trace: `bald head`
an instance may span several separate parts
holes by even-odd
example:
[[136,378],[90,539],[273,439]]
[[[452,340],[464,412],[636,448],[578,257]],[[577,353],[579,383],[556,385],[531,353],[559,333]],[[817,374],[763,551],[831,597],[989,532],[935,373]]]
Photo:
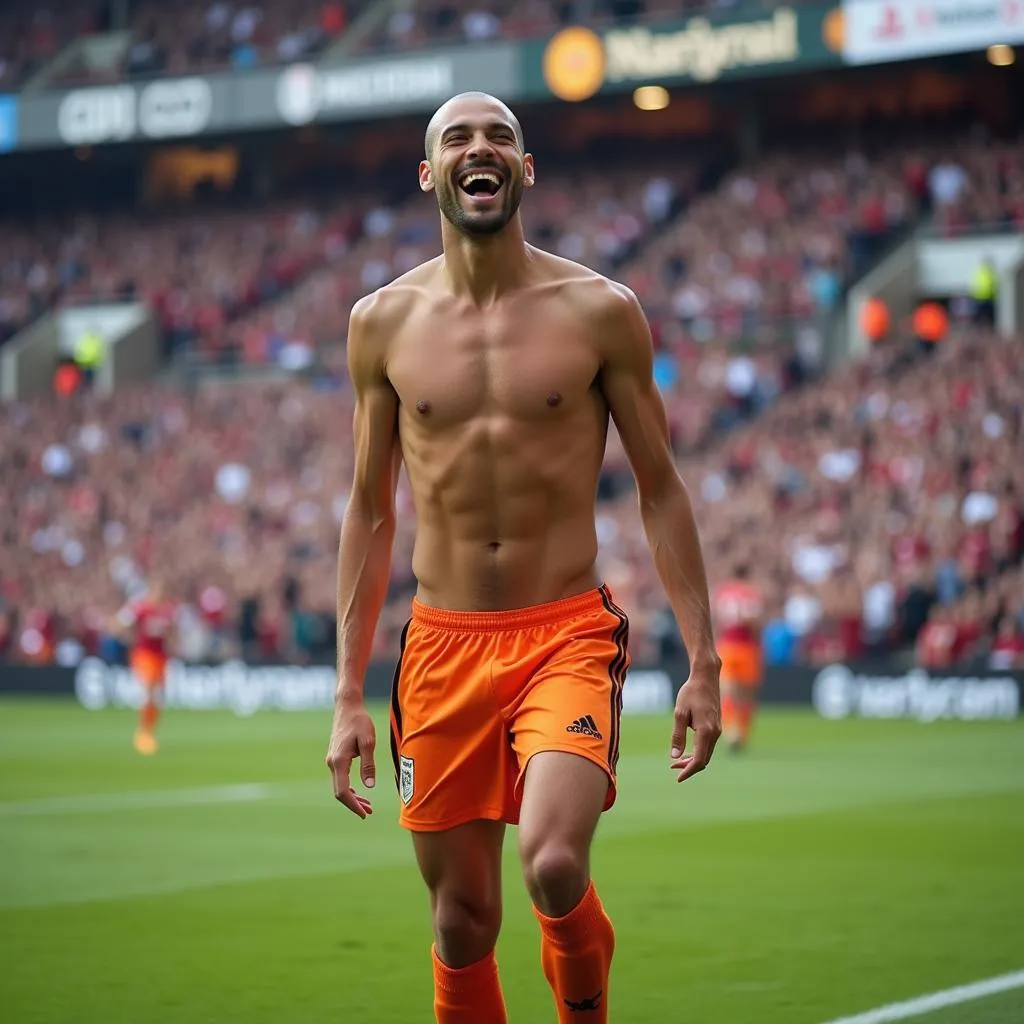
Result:
[[427,127],[425,135],[425,155],[427,160],[431,160],[437,141],[446,126],[456,123],[463,117],[471,113],[478,116],[488,108],[498,117],[505,121],[513,128],[521,151],[525,151],[525,143],[521,126],[516,116],[504,102],[489,94],[477,91],[460,93],[446,101],[433,115]]

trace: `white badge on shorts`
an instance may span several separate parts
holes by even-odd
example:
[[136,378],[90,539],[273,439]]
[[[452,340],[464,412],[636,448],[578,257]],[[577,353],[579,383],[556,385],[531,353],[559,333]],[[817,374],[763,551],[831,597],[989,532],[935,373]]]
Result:
[[400,756],[400,795],[404,804],[408,805],[413,796],[414,790],[414,760],[404,756]]

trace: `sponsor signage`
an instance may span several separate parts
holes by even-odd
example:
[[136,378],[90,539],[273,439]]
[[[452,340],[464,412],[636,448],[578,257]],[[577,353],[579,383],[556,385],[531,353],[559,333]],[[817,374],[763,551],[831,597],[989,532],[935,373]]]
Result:
[[[189,665],[172,660],[168,665],[164,696],[164,707],[197,710],[216,710],[229,709],[241,716],[248,716],[262,710],[314,710],[332,708],[337,673],[332,666],[250,666],[240,661],[232,661],[214,666]],[[81,705],[88,710],[99,710],[109,707],[138,708],[143,702],[145,692],[130,670],[123,666],[111,666],[96,658],[86,658],[73,672],[74,693]]]
[[521,95],[519,46],[508,42],[476,47],[429,52],[413,57],[354,61],[343,65],[307,63],[243,72],[173,78],[20,96],[15,113],[7,114],[0,96],[0,147],[23,149],[86,146],[153,140],[177,139],[333,122],[419,111],[428,113],[454,93],[477,89],[513,98]]
[[843,5],[844,28],[842,53],[845,61],[852,64],[864,64],[984,49],[991,45],[1024,43],[1024,0],[846,0]]
[[[1018,718],[1024,698],[1024,672],[999,672],[983,668],[956,669],[947,674],[932,674],[921,669],[902,671],[885,661],[854,665],[834,664],[818,669],[801,666],[768,668],[761,694],[762,703],[812,707],[823,719],[840,720],[849,718],[908,719],[925,723],[941,720],[993,720]],[[168,665],[165,705],[193,710],[232,710],[243,717],[265,710],[330,710],[333,706],[336,671],[334,665],[247,664],[236,660],[217,665],[195,665],[173,660]],[[85,709],[136,708],[142,704],[143,692],[128,668],[88,657],[77,668],[0,665],[0,693],[74,696]],[[686,663],[669,663],[630,669],[623,691],[623,714],[663,714],[671,711],[679,687],[687,677]],[[377,701],[389,698],[394,668],[391,662],[372,663],[365,679],[366,697]]]
[[836,7],[812,5],[782,6],[767,14],[744,14],[743,10],[725,15],[691,18],[683,22],[649,23],[611,29],[599,33],[583,27],[566,28],[544,43],[526,45],[525,52],[529,65],[524,77],[536,93],[580,102],[602,91],[612,91],[641,84],[709,83],[728,77],[750,76],[841,64],[842,14]]
[[[262,710],[331,710],[333,703],[337,669],[332,665],[250,665],[238,660],[216,665],[194,665],[171,659],[168,666],[164,696],[165,707],[195,710],[231,710],[244,717]],[[0,666],[0,692],[74,695],[84,709],[139,708],[145,694],[129,668],[92,657],[84,659],[76,668]],[[640,669],[629,672],[623,690],[623,714],[662,713],[672,708],[677,687],[669,673],[659,669]],[[366,696],[371,699],[385,699],[389,696],[394,666],[384,662],[372,664],[365,681]]]
[[821,670],[813,680],[811,697],[813,706],[823,718],[840,719],[851,717],[890,719],[908,718],[924,722],[946,719],[968,720],[1011,719],[1020,715],[1020,682],[1011,675],[987,674],[983,676],[932,676],[926,670],[915,669],[901,675],[888,675],[857,671],[845,665],[832,665]]
[[322,69],[307,64],[291,66],[279,74],[276,90],[276,104],[283,120],[293,126],[309,124],[319,117],[383,107],[438,105],[455,92],[454,60],[449,54],[413,60],[394,61],[354,68]]
[[138,136],[154,139],[194,136],[205,132],[210,126],[213,109],[213,96],[210,82],[200,77],[156,81],[140,88],[130,85],[74,90],[61,97],[57,109],[57,133],[61,142],[69,146],[90,145],[127,141]]
[[673,707],[678,685],[670,674],[663,670],[655,670],[635,669],[628,672],[623,688],[622,701],[623,714],[631,715],[640,714],[658,714],[670,711]]

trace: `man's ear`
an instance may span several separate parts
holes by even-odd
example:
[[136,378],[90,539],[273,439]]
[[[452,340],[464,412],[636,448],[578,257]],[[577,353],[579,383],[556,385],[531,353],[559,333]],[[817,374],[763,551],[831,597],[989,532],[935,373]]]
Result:
[[535,172],[534,159],[532,154],[526,153],[523,160],[524,166],[524,186],[527,188],[533,187],[535,183]]
[[418,178],[421,191],[428,192],[434,190],[434,181],[432,168],[429,161],[424,160],[419,163]]

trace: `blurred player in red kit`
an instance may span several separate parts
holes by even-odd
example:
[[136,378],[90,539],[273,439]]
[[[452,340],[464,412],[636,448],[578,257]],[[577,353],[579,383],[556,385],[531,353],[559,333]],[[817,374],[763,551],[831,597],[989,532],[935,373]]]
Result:
[[763,613],[763,599],[758,589],[749,582],[747,566],[741,565],[735,569],[734,577],[717,588],[713,597],[713,610],[721,668],[722,720],[724,735],[733,751],[740,751],[748,742],[763,674],[763,661],[761,647],[761,629]]
[[128,602],[117,615],[116,623],[122,633],[131,630],[130,648],[130,665],[133,673],[145,690],[145,699],[139,712],[139,725],[134,737],[134,746],[139,753],[149,755],[155,753],[158,748],[155,732],[158,719],[168,657],[168,640],[173,630],[176,617],[176,606],[166,598],[162,581],[155,580],[141,596]]

